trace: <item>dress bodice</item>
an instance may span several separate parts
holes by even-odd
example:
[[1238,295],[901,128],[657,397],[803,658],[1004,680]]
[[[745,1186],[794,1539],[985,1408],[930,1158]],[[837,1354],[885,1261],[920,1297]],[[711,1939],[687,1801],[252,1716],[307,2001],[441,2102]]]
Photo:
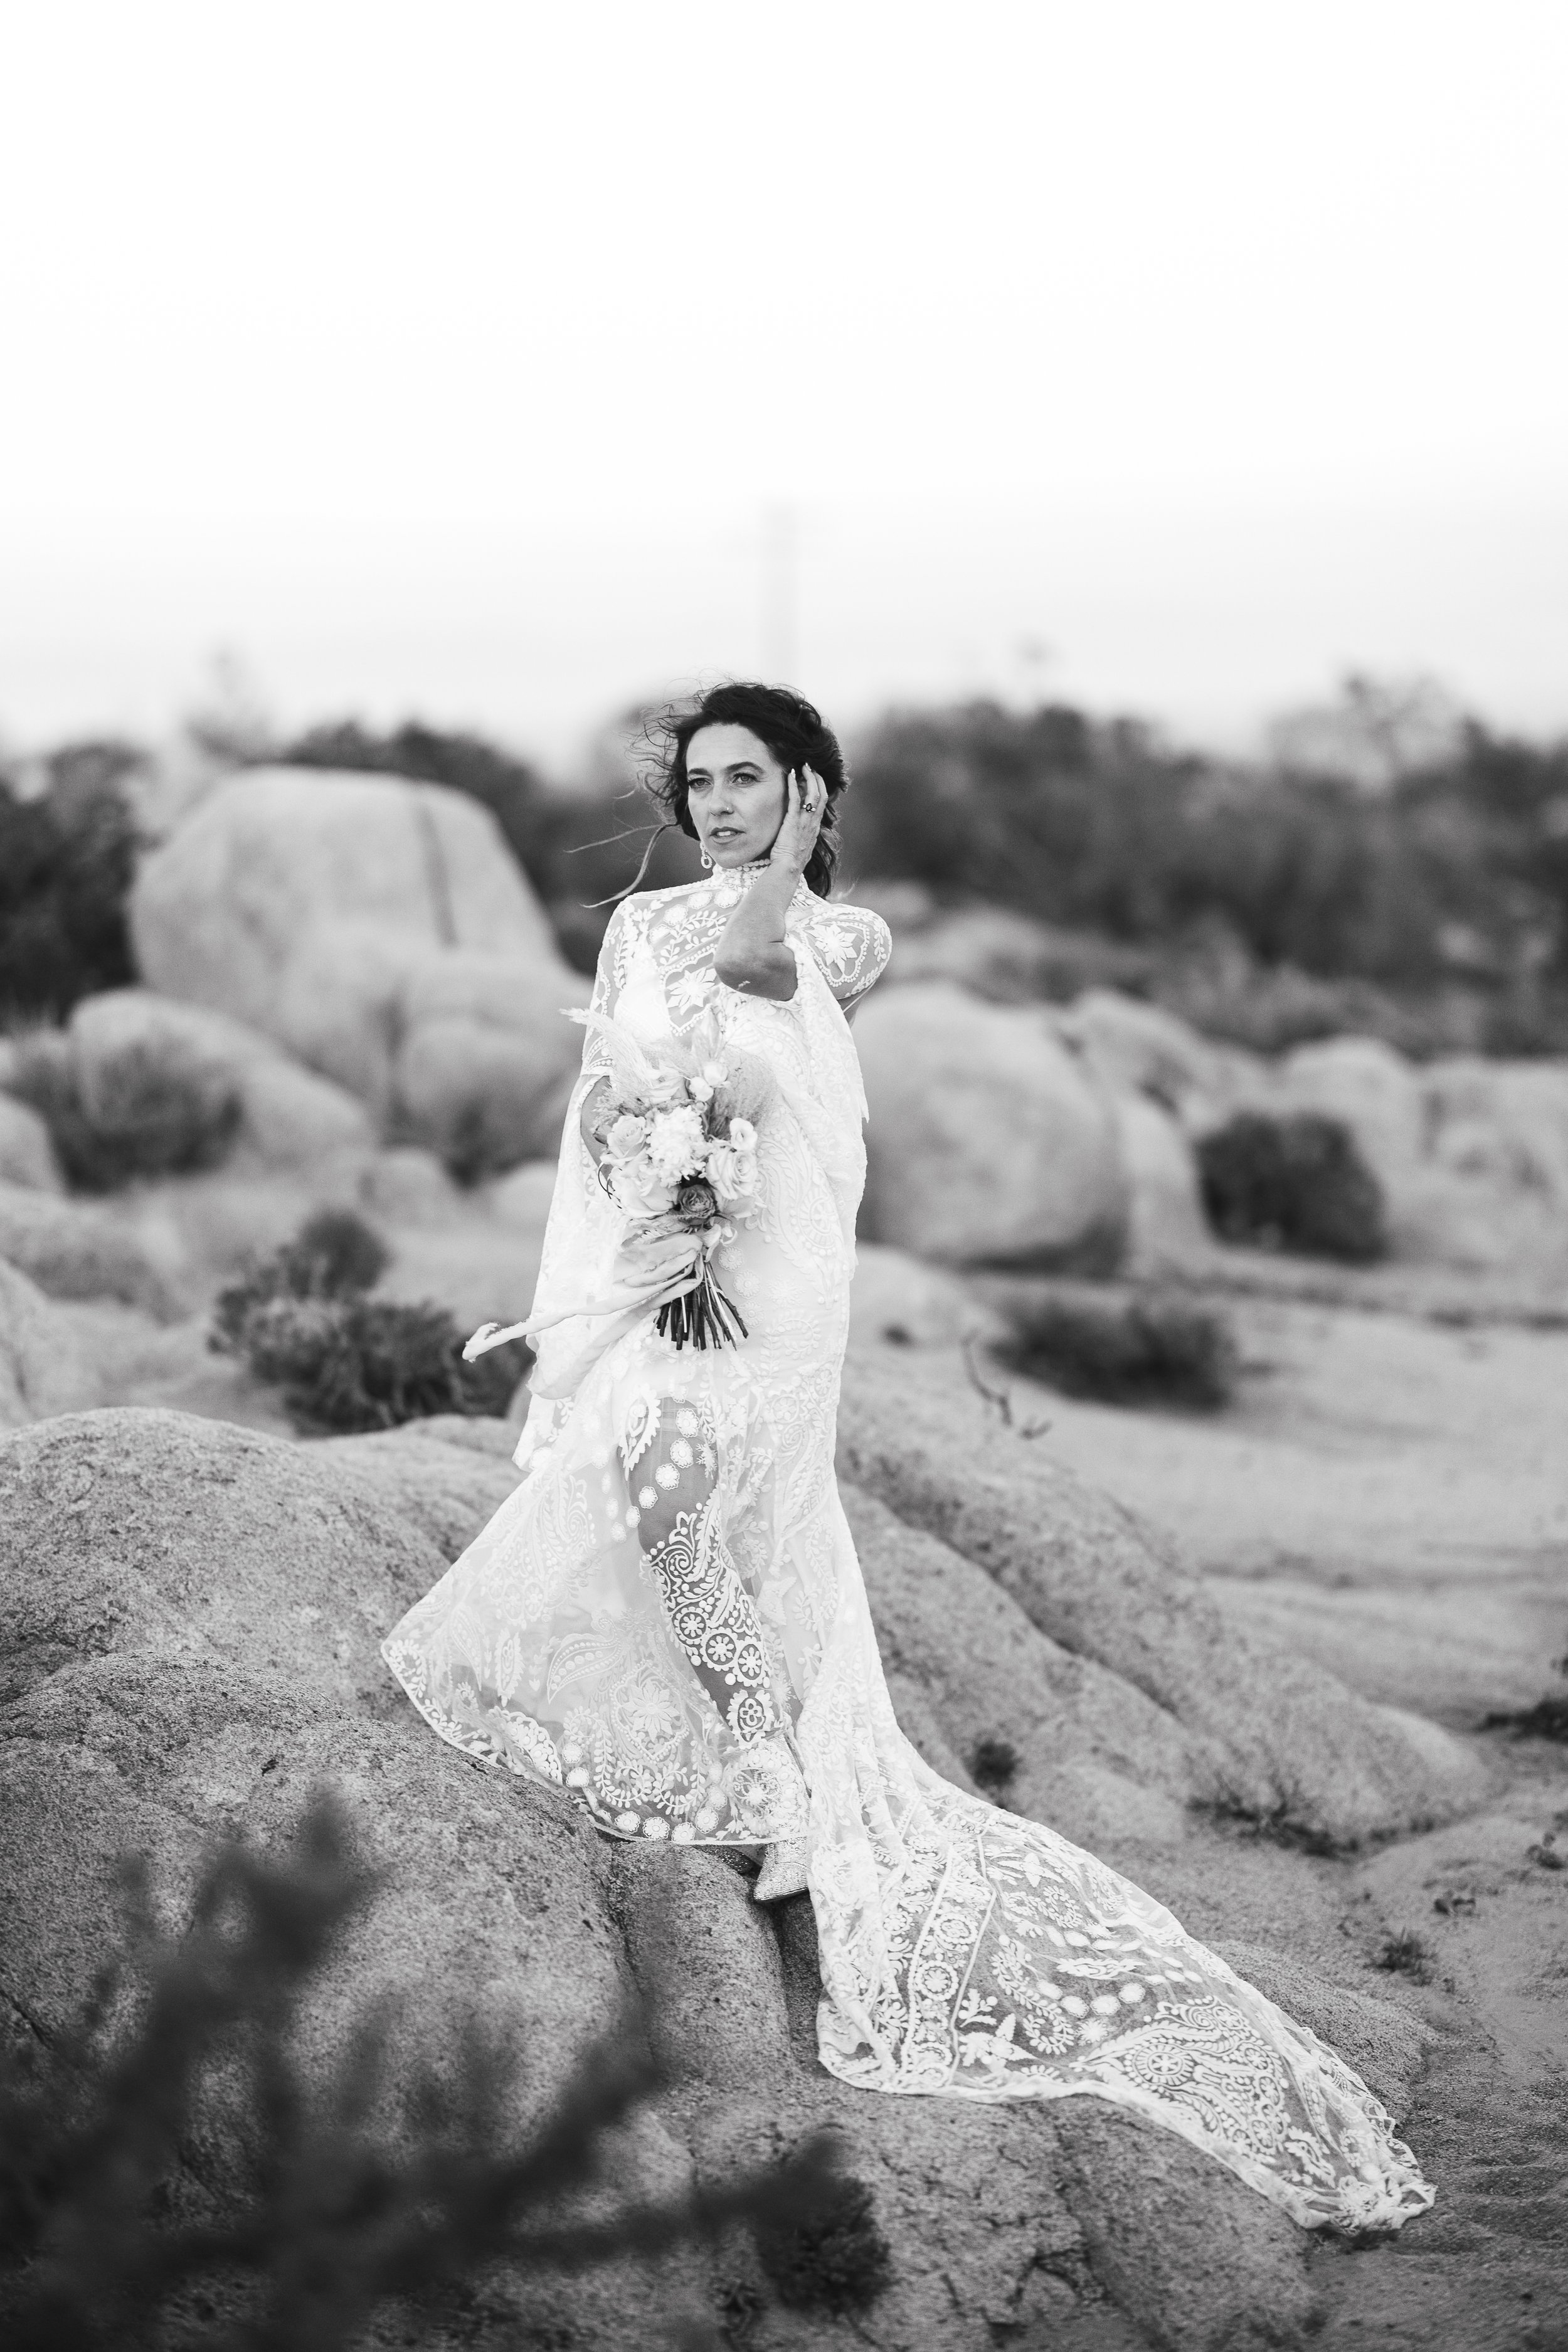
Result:
[[[667,1034],[682,1034],[704,1013],[736,998],[718,979],[713,958],[753,869],[718,873],[700,883],[640,895],[621,903],[606,932],[595,984],[595,1009],[625,1020],[650,1043],[657,1013],[653,990],[662,992]],[[890,938],[884,919],[868,909],[816,898],[800,882],[785,914],[785,940],[808,955],[840,1009],[847,1013],[880,976],[890,954]]]

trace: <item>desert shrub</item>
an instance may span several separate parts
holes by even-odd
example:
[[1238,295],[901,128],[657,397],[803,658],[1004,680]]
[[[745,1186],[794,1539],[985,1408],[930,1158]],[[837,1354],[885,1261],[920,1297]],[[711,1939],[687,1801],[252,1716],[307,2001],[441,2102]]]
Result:
[[1411,1057],[1479,1050],[1501,1008],[1484,993],[1455,984],[1396,990],[1359,976],[1321,977],[1289,963],[1261,964],[1229,922],[1215,919],[1205,921],[1158,950],[1146,993],[1202,1032],[1267,1055],[1282,1054],[1299,1045],[1342,1034],[1376,1036]]
[[1413,1931],[1406,1929],[1386,1937],[1373,1961],[1373,1967],[1385,1972],[1402,1974],[1421,1984],[1430,1983],[1434,1975],[1433,1956],[1424,1939]]
[[[334,2065],[300,2055],[300,2005],[375,1891],[331,1803],[318,1801],[280,1863],[227,1843],[203,1872],[186,1932],[167,1935],[154,1922],[142,1868],[130,1874],[130,1929],[72,2029],[59,2038],[14,2037],[0,2055],[0,2310],[12,2352],[121,2352],[126,2346],[174,2343],[197,2352],[347,2352],[379,2317],[413,2321],[419,2340],[471,2309],[479,2286],[508,2322],[525,2325],[530,2283],[751,2227],[795,2300],[834,2310],[862,2307],[888,2280],[862,2184],[841,2180],[820,2137],[782,2164],[655,2203],[626,2197],[617,2179],[616,2133],[662,2084],[647,2034],[634,2018],[588,2056],[552,2112],[521,2141],[511,2122],[521,2053],[469,2021],[415,2080],[406,2126],[387,2130],[383,2090],[391,2021],[384,2006],[355,2021]],[[185,2169],[214,2091],[239,2101],[248,2157],[243,2189],[219,2196]]]
[[258,1378],[281,1388],[284,1405],[301,1432],[349,1433],[384,1429],[443,1412],[500,1416],[532,1359],[521,1341],[493,1349],[470,1365],[462,1360],[463,1334],[447,1310],[432,1303],[411,1304],[369,1299],[301,1300],[281,1297],[258,1308],[247,1321],[243,1349]]
[[38,1111],[48,1128],[59,1165],[68,1182],[84,1192],[110,1192],[138,1179],[194,1171],[220,1164],[233,1144],[243,1112],[237,1087],[228,1076],[153,1050],[123,1053],[117,1063],[114,1115],[91,1115],[80,1097],[72,1050],[63,1031],[24,1032],[16,1040],[6,1089]]
[[[990,702],[888,712],[855,745],[856,787],[844,806],[846,872],[925,888],[942,908],[1008,908],[1080,943],[1044,971],[998,975],[1005,993],[1070,990],[1073,964],[1102,980],[1105,959],[1152,954],[1148,982],[1124,962],[1118,985],[1146,986],[1173,1009],[1266,1050],[1340,1030],[1382,1035],[1406,1051],[1563,1051],[1568,1045],[1568,742],[1537,745],[1493,735],[1477,722],[1447,725],[1381,761],[1374,790],[1348,744],[1390,697],[1364,678],[1348,680],[1335,725],[1282,745],[1272,765],[1224,763],[1166,745],[1150,727],[1055,704],[1021,713]],[[576,791],[556,790],[518,756],[479,736],[413,723],[382,733],[349,719],[246,755],[422,777],[470,793],[489,806],[549,907],[564,955],[591,971],[608,911],[597,902],[631,879],[648,814],[634,792],[638,713],[607,730]],[[1236,942],[1258,984],[1216,986],[1184,969],[1216,927]],[[647,887],[694,878],[693,845],[669,834],[656,845]]]
[[[1268,766],[1239,767],[1171,749],[1146,727],[1054,705],[1022,713],[984,701],[945,709],[891,711],[860,739],[843,824],[848,869],[928,886],[944,904],[986,901],[1127,942],[1174,943],[1219,922],[1260,969],[1322,978],[1354,977],[1415,992],[1458,979],[1506,1000],[1523,975],[1549,964],[1568,974],[1568,742],[1540,746],[1497,737],[1475,722],[1448,727],[1369,790],[1352,762],[1305,763],[1294,753]],[[1272,1010],[1277,1025],[1321,1017],[1298,977]],[[1367,701],[1365,679],[1347,682],[1346,719]]]
[[1210,1785],[1208,1793],[1189,1800],[1189,1811],[1222,1832],[1278,1845],[1302,1853],[1326,1858],[1340,1856],[1352,1850],[1310,1818],[1311,1806],[1294,1784],[1279,1790],[1271,1805],[1260,1802],[1255,1792],[1238,1787],[1221,1772]]
[[977,1786],[987,1793],[1000,1799],[1011,1786],[1019,1769],[1020,1759],[1014,1744],[1004,1738],[986,1736],[977,1742],[969,1759],[970,1773]]
[[790,2308],[825,2311],[837,2317],[865,2311],[884,2294],[891,2279],[891,2252],[876,2221],[872,2192],[865,2182],[852,2176],[837,2184],[831,2206],[803,2220],[772,2216],[761,2221],[754,2231],[763,2269],[782,2304]]
[[1241,1112],[1197,1143],[1196,1153],[1205,1214],[1223,1241],[1367,1264],[1387,1254],[1386,1207],[1382,1187],[1343,1122],[1321,1114]]
[[524,1343],[516,1340],[465,1364],[461,1351],[465,1337],[447,1310],[433,1303],[409,1304],[367,1297],[391,1257],[381,1236],[353,1210],[318,1212],[291,1240],[218,1294],[210,1345],[243,1357],[258,1378],[282,1390],[284,1406],[301,1432],[351,1433],[384,1429],[439,1413],[500,1416],[533,1358]]
[[28,1017],[60,1021],[82,996],[129,983],[134,977],[126,918],[126,903],[133,872],[135,836],[132,814],[117,787],[119,779],[140,764],[141,757],[131,746],[110,743],[66,746],[46,761],[49,782],[44,793],[25,799],[0,777],[0,1021]]
[[1521,1737],[1542,1738],[1561,1742],[1568,1742],[1568,1696],[1551,1693],[1524,1710],[1490,1712],[1482,1718],[1482,1729],[1510,1728]]
[[371,1289],[390,1263],[391,1253],[382,1236],[356,1210],[329,1207],[312,1213],[290,1240],[268,1256],[252,1264],[237,1280],[220,1292],[215,1308],[215,1343],[224,1349],[240,1349],[253,1320],[261,1311],[280,1300],[300,1302],[347,1300]]
[[1017,1370],[1069,1394],[1121,1404],[1173,1404],[1205,1410],[1222,1407],[1233,1398],[1238,1374],[1238,1352],[1229,1323],[1217,1309],[1178,1297],[1098,1290],[1090,1285],[1018,1286],[1005,1302],[1010,1334],[996,1351]]

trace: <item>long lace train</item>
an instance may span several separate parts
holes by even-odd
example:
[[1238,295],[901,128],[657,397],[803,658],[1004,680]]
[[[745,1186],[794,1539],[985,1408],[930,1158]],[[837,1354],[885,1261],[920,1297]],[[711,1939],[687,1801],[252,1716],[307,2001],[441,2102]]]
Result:
[[[821,1952],[820,2057],[831,2073],[867,2090],[992,2099],[1096,2095],[1144,2116],[1205,2149],[1303,2224],[1352,2230],[1397,2226],[1434,2196],[1380,2103],[1338,2056],[1187,1935],[1168,1911],[1083,1849],[942,1781],[900,1733],[889,1699],[858,1559],[833,1476],[834,1430],[863,1156],[864,1093],[841,1004],[865,991],[886,959],[886,931],[873,916],[799,896],[788,919],[800,984],[787,1005],[735,998],[716,983],[710,959],[740,886],[724,877],[626,902],[607,933],[593,1007],[649,1047],[717,1010],[737,1048],[767,1057],[779,1091],[758,1132],[763,1213],[727,1250],[721,1276],[751,1333],[736,1349],[676,1350],[645,1318],[602,1354],[569,1319],[543,1336],[518,1488],[468,1549],[386,1640],[386,1659],[433,1727],[469,1755],[571,1789],[608,1834],[680,1843],[804,1845]],[[614,1255],[618,1232],[579,1139],[568,1116],[535,1312],[583,1297]],[[590,1038],[578,1099],[603,1074]]]

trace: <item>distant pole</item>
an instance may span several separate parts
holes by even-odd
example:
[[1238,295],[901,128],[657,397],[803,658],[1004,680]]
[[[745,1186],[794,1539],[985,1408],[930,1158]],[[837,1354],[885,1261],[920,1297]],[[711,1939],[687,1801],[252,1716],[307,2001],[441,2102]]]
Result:
[[763,672],[771,683],[793,683],[798,656],[798,517],[794,503],[781,500],[765,507],[762,519],[761,647]]

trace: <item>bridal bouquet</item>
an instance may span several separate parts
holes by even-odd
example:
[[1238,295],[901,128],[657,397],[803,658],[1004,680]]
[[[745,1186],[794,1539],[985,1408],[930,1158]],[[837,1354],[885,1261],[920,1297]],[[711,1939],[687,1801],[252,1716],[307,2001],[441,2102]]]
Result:
[[657,1328],[679,1348],[729,1345],[750,1334],[739,1310],[720,1286],[713,1271],[713,1255],[760,1208],[756,1128],[774,1090],[766,1063],[731,1045],[711,1014],[683,1039],[666,1039],[652,1052],[611,1016],[575,1013],[592,1034],[605,1099],[593,1132],[604,1148],[597,1181],[624,1220],[607,1291],[503,1328],[489,1322],[473,1334],[462,1352],[468,1361],[517,1336],[530,1338],[576,1316],[597,1319],[601,1328],[578,1361],[579,1372],[650,1307],[658,1307]]
[[[597,1181],[627,1221],[616,1263],[623,1282],[642,1273],[669,1291],[658,1307],[658,1329],[680,1346],[714,1347],[748,1335],[744,1319],[713,1276],[712,1255],[758,1208],[757,1125],[772,1081],[763,1065],[726,1045],[715,1024],[709,1020],[690,1039],[667,1045],[658,1056],[612,1051],[611,1097],[595,1129],[605,1148]],[[601,1045],[615,1024],[595,1020]]]

